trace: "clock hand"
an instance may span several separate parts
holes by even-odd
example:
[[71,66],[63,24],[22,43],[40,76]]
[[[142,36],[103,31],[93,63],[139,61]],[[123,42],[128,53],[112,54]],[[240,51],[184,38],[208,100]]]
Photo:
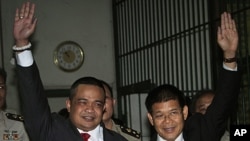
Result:
[[70,58],[70,54],[69,56],[68,52],[67,50],[64,54],[69,58]]

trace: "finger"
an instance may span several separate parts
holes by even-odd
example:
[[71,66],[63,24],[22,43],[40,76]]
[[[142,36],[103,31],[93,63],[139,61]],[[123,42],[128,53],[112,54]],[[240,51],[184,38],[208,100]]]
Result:
[[231,15],[229,12],[227,18],[228,16],[228,28],[231,29],[233,28],[233,25]]
[[231,15],[230,13],[229,15],[229,19],[230,25],[230,29],[234,29],[232,30],[236,29],[234,20]]
[[34,30],[36,26],[37,22],[37,18],[36,17],[33,21],[32,26],[31,24],[31,29]]
[[15,19],[13,20],[18,21],[19,19],[19,9],[17,7],[15,15]]
[[221,29],[224,30],[225,28],[225,13],[221,14]]
[[28,17],[30,9],[30,3],[28,1],[25,5],[24,13],[24,17]]
[[34,17],[35,8],[35,4],[31,4],[28,16],[29,19],[33,19]]
[[233,31],[237,32],[237,30],[235,20],[232,20],[232,27]]
[[26,3],[22,4],[22,5],[21,9],[19,13],[19,17],[23,17],[24,16],[25,4]]
[[225,16],[225,28],[228,29],[229,27],[229,14],[227,13],[226,12],[224,18]]
[[222,36],[222,32],[220,27],[218,27],[217,34],[217,40],[221,40]]

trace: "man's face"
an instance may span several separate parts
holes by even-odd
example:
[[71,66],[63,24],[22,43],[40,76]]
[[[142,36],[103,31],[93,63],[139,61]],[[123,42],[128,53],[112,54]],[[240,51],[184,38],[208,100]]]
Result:
[[6,100],[6,85],[2,76],[0,76],[0,109],[4,110],[2,109],[5,104]]
[[214,96],[213,94],[209,94],[209,93],[199,98],[196,103],[195,108],[195,112],[202,113],[200,114],[205,114],[208,107],[211,103],[214,97]]
[[160,136],[166,140],[170,140],[168,141],[174,140],[181,134],[184,126],[184,122],[187,117],[188,110],[187,106],[183,106],[185,107],[182,109],[179,104],[178,101],[174,100],[168,100],[170,101],[155,103],[152,107],[152,114],[148,113],[148,118],[152,126],[154,126],[155,129],[159,135]]
[[70,115],[70,118],[73,124],[78,128],[84,131],[88,131],[92,130],[97,127],[100,123],[102,119],[104,108],[105,99],[105,95],[103,89],[97,86],[84,84],[80,84],[76,89],[76,94],[71,101],[69,100],[66,101],[66,105]]
[[103,121],[105,121],[111,119],[113,114],[115,102],[115,98],[114,100],[111,96],[111,94],[108,88],[106,87],[108,86],[104,86],[105,90],[106,99],[105,104],[105,111],[103,115]]

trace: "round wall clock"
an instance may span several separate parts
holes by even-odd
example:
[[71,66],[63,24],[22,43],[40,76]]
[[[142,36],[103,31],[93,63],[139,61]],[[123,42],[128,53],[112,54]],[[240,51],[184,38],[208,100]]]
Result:
[[64,71],[69,72],[75,71],[81,67],[84,61],[84,52],[80,45],[75,42],[71,41],[65,41],[61,43],[56,47],[56,48],[54,52],[54,64],[60,68],[60,69]]

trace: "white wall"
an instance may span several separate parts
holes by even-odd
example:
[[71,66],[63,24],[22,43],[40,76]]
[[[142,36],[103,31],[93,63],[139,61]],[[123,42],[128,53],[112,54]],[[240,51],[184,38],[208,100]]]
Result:
[[[32,39],[32,43],[34,48],[34,56],[40,70],[40,72],[45,88],[61,88],[68,87],[78,78],[84,76],[93,76],[102,79],[106,81],[115,87],[115,72],[114,61],[112,13],[112,0],[28,0],[36,4],[36,10],[35,15],[38,19],[36,31]],[[11,48],[14,44],[12,32],[13,22],[16,8],[21,6],[21,3],[26,2],[23,0],[2,0],[2,12],[4,55],[4,65],[8,73],[8,93],[7,100],[9,109],[13,109],[20,113],[19,100],[18,93],[16,89],[16,78],[14,70],[14,66],[9,63],[12,56],[12,52]],[[53,64],[53,52],[58,44],[67,40],[71,40],[76,42],[81,45],[85,52],[85,61],[81,68],[78,71],[69,73],[60,70]],[[50,98],[49,101],[53,112],[54,111],[59,111],[59,109],[65,106],[65,98]]]

